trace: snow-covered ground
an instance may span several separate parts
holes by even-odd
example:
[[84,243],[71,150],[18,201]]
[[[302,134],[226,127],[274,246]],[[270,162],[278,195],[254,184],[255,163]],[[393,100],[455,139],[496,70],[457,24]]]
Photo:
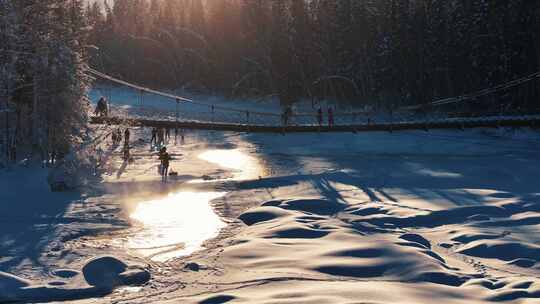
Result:
[[[0,275],[0,301],[10,296],[36,297],[40,300],[79,299],[77,303],[431,303],[435,299],[442,303],[486,303],[501,302],[533,304],[540,300],[540,133],[529,129],[511,130],[423,131],[276,135],[202,131],[186,133],[185,143],[170,141],[167,147],[174,158],[170,168],[179,174],[164,184],[157,172],[157,156],[149,144],[150,129],[132,129],[132,151],[134,162],[123,162],[120,147],[103,142],[103,165],[95,182],[76,193],[50,193],[44,181],[45,171],[41,169],[17,167],[9,171],[0,169],[0,270],[17,276]],[[93,285],[103,266],[117,269],[115,277],[126,278],[107,286],[119,287],[109,294]],[[144,282],[145,269],[153,276],[147,284],[126,288],[121,286]],[[101,260],[97,263],[90,259],[111,254],[121,261]]]

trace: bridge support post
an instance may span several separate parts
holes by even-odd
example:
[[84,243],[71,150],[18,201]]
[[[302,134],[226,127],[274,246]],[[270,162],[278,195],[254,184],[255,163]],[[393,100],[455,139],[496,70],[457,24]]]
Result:
[[143,107],[144,101],[144,90],[141,89],[139,93],[139,104],[142,110]]
[[250,130],[249,125],[250,123],[250,112],[248,111],[246,111],[246,129],[249,134]]
[[176,125],[178,125],[179,117],[179,101],[180,103],[179,99],[176,99],[176,114],[175,112],[176,116],[175,115],[176,119]]
[[390,109],[390,133],[393,133],[394,121],[393,111],[394,110]]

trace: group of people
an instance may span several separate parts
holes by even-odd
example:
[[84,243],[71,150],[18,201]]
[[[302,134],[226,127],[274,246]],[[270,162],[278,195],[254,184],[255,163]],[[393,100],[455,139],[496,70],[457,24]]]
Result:
[[[333,127],[335,123],[334,122],[334,112],[332,108],[330,106],[328,109],[328,125],[329,127]],[[323,111],[321,107],[319,107],[317,111],[317,118],[319,126],[322,126],[324,118],[323,117]]]
[[[171,137],[171,128],[167,127],[168,128],[159,128],[153,127],[151,133],[152,137],[151,138],[151,145],[156,146],[162,146],[169,142]],[[178,136],[180,135],[181,140],[181,144],[185,143],[185,133],[183,129],[174,128],[174,135],[175,145],[178,141]]]
[[[154,147],[160,148],[158,154],[160,162],[159,169],[158,171],[162,178],[162,181],[166,182],[168,180],[168,176],[173,172],[169,172],[170,162],[173,158],[171,156],[167,151],[167,147],[164,146],[170,141],[171,137],[171,128],[165,127],[153,127],[151,131],[151,137],[150,141],[153,151]],[[176,145],[178,142],[179,135],[181,144],[185,144],[185,134],[184,129],[174,128],[174,141]]]
[[112,132],[111,137],[114,145],[119,146],[122,141],[123,138],[124,140],[123,155],[124,160],[127,161],[130,159],[130,144],[129,146],[131,133],[129,129],[130,128],[126,128],[123,133],[121,129],[122,128],[118,128]]
[[[286,107],[282,113],[281,115],[282,123],[285,127],[289,124],[290,118],[293,114],[291,107]],[[333,108],[329,107],[327,111],[328,119],[328,126],[332,128],[335,124],[334,116],[334,112]],[[321,107],[319,107],[317,111],[317,119],[319,126],[322,126],[324,122],[324,118],[323,111]]]
[[[164,145],[166,140],[170,140],[170,129],[158,128],[152,128],[152,144],[160,145],[160,148],[158,154],[160,162],[159,169],[159,173],[162,177],[162,181],[167,181],[169,173],[170,162],[172,159],[171,155],[167,151],[167,149]],[[112,132],[111,137],[114,145],[119,145],[124,139],[123,154],[123,159],[126,161],[132,161],[130,153],[130,144],[131,132],[129,128],[127,128],[122,132],[121,128],[117,128]],[[175,136],[179,135],[177,129],[176,129]],[[184,136],[182,132],[182,141],[184,141]]]

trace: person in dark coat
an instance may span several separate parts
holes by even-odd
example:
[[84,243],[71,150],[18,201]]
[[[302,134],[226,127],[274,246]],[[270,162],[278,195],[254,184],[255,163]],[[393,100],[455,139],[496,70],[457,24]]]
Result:
[[116,131],[117,135],[116,138],[117,136],[117,144],[120,144],[122,140],[122,132],[120,128],[119,127]]
[[114,145],[118,144],[117,143],[117,134],[116,130],[114,130],[111,135],[111,138]]
[[165,130],[165,136],[167,143],[170,141],[170,129],[168,126]]
[[331,127],[335,126],[334,125],[334,113],[332,108],[328,108],[328,125]]
[[125,146],[129,146],[130,138],[130,132],[129,128],[126,128],[125,133],[124,131]]
[[105,117],[108,115],[107,104],[105,97],[102,96],[98,101],[97,106],[95,110],[95,115],[100,117],[105,116]]
[[123,149],[123,157],[124,161],[129,161],[131,157],[130,150],[130,149],[129,145],[125,145]]
[[317,118],[319,126],[322,126],[323,120],[323,115],[322,108],[319,107],[317,113]]
[[151,145],[157,144],[157,130],[154,126],[151,131]]
[[157,145],[164,145],[165,141],[164,140],[164,129],[162,128],[158,128],[157,135],[158,140]]
[[181,134],[181,144],[184,145],[185,143],[185,129],[182,129],[180,130]]
[[162,179],[163,181],[167,181],[167,178],[170,164],[171,156],[168,154],[167,149],[168,148],[164,147],[160,150],[159,157],[159,158],[161,162],[161,171]]

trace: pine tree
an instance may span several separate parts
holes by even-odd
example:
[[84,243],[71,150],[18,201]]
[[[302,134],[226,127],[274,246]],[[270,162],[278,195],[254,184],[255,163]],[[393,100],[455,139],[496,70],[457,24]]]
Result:
[[14,3],[13,10],[18,19],[19,35],[22,46],[18,51],[22,55],[17,63],[18,89],[11,94],[17,108],[20,128],[17,141],[21,144],[32,144],[33,150],[42,153],[53,148],[60,152],[67,152],[78,136],[78,130],[86,123],[87,103],[85,99],[89,79],[83,74],[86,63],[84,51],[86,44],[85,22],[82,1],[74,0],[47,0],[43,1],[27,0]]
[[6,162],[9,158],[10,147],[13,143],[13,129],[12,124],[13,116],[9,113],[14,107],[12,103],[13,93],[18,89],[16,88],[21,82],[21,75],[18,74],[17,67],[19,62],[24,54],[19,52],[24,51],[20,25],[12,1],[8,0],[0,0],[0,41],[4,41],[0,49],[0,122],[2,122],[1,128],[3,128],[3,135],[1,139],[3,150],[2,148],[0,159],[5,158]]
[[[427,103],[434,99],[458,95],[510,80],[537,70],[540,65],[540,5],[531,0],[513,0],[497,3],[484,0],[389,0],[385,1],[369,0],[172,0],[116,0],[112,8],[105,5],[105,15],[101,22],[97,8],[89,7],[88,18],[92,26],[91,41],[99,47],[99,61],[94,58],[93,65],[99,64],[105,71],[133,81],[172,88],[194,85],[201,89],[238,94],[250,93],[264,95],[279,93],[285,103],[315,95],[313,83],[319,79],[340,78],[336,83],[325,81],[326,95],[340,95],[363,105],[369,103],[387,106]],[[351,95],[346,80],[357,85],[354,93],[360,92],[361,98]]]
[[314,47],[312,44],[313,39],[312,34],[312,26],[310,22],[307,5],[304,0],[292,0],[290,11],[291,11],[291,18],[289,27],[291,34],[292,52],[294,63],[292,67],[296,73],[295,77],[302,87],[303,92],[307,93],[309,97],[313,97],[312,86],[313,81],[315,81],[315,72],[314,68],[315,64],[314,53]]

